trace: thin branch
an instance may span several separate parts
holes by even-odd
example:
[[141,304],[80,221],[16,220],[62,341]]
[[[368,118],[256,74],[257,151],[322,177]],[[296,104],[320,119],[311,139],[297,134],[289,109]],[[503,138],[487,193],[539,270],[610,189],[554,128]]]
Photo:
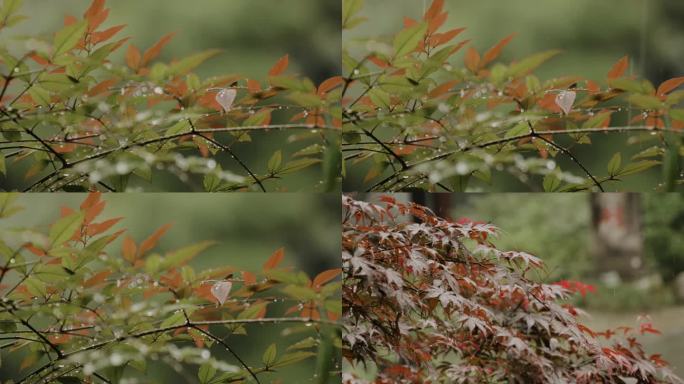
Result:
[[601,192],[605,192],[601,184],[591,173],[569,150],[564,147],[557,144],[552,141],[547,139],[542,136],[535,136],[562,152],[572,160],[576,164],[580,167],[583,171],[592,181],[599,189]]
[[261,384],[257,376],[252,370],[233,349],[225,342],[221,339],[215,336],[211,333],[204,330],[197,326],[192,326],[192,328],[196,330],[210,338],[221,345],[236,358],[239,362],[247,371],[258,384]]

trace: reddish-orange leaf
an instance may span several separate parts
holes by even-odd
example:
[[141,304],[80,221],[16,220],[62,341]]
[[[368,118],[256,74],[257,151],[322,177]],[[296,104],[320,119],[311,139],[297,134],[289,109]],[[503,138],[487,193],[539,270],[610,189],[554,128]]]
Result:
[[343,84],[344,80],[342,76],[337,76],[327,79],[320,84],[318,88],[318,93],[319,95],[323,95],[327,93],[333,89]]
[[319,289],[321,286],[337,277],[341,272],[341,268],[335,268],[337,269],[332,269],[324,271],[318,274],[314,279],[312,284],[313,288]]
[[70,215],[75,212],[74,211],[73,209],[67,206],[64,206],[60,207],[60,217],[65,217]]
[[119,25],[107,29],[103,31],[99,32],[94,32],[91,36],[91,44],[95,45],[108,40],[124,28],[127,26],[125,25]]
[[142,59],[140,50],[134,45],[130,44],[125,56],[127,65],[131,68],[137,70],[140,66]]
[[36,255],[37,256],[45,256],[46,254],[46,252],[42,249],[35,246],[33,244],[27,243],[28,244],[24,244],[23,248]]
[[163,48],[175,35],[175,33],[170,33],[163,36],[160,40],[147,50],[145,52],[142,59],[142,66],[147,66],[150,62],[152,60],[158,56]]
[[428,93],[428,97],[431,98],[435,98],[447,93],[448,92],[457,84],[461,81],[459,80],[452,80],[444,83],[435,88],[431,91]]
[[283,260],[284,256],[284,248],[280,248],[274,252],[264,264],[263,267],[264,270],[272,269],[276,267]]
[[120,80],[116,78],[114,78],[112,79],[105,80],[99,83],[89,90],[87,94],[92,97],[98,95],[107,91],[115,84]]
[[430,20],[428,24],[428,35],[432,34],[438,30],[446,21],[448,17],[448,13],[444,12],[431,19]]
[[46,66],[50,64],[49,60],[48,60],[37,54],[31,54],[29,57],[38,64],[42,66]]
[[247,82],[247,87],[249,92],[253,94],[255,93],[259,93],[261,90],[261,85],[259,81],[257,80],[252,79],[248,79]]
[[252,285],[256,284],[256,276],[252,273],[247,271],[243,271],[242,273],[243,279],[245,285]]
[[501,51],[504,47],[510,43],[510,42],[517,34],[513,33],[502,40],[494,46],[487,51],[483,56],[481,64],[483,67],[495,59],[500,55]]
[[275,65],[271,68],[269,72],[269,76],[277,76],[283,73],[287,68],[289,64],[289,55],[285,55],[278,60]]
[[367,59],[376,65],[381,68],[386,68],[390,66],[390,64],[386,61],[374,55],[370,56]]
[[136,245],[134,241],[130,236],[126,236],[123,241],[122,248],[122,254],[125,260],[130,262],[134,262],[136,258]]
[[112,52],[116,51],[119,48],[129,40],[130,40],[130,37],[126,37],[128,38],[124,38],[118,41],[112,46],[111,51]]
[[476,49],[472,47],[470,47],[466,53],[465,56],[464,61],[465,65],[469,70],[473,72],[477,72],[480,62],[480,56]]
[[139,256],[142,256],[146,252],[154,248],[161,237],[170,229],[173,224],[170,223],[163,226],[158,229],[151,235],[146,239],[142,241],[139,247]]
[[93,0],[93,1],[87,10],[86,10],[84,14],[84,18],[88,19],[99,13],[103,10],[104,10],[105,2],[107,0]]
[[83,283],[83,286],[87,288],[97,285],[105,281],[106,278],[112,273],[111,270],[107,269],[105,270],[100,272],[96,274],[87,280]]
[[106,231],[119,222],[123,218],[119,217],[119,218],[110,219],[99,223],[95,223],[91,224],[87,227],[87,232],[86,232],[88,236],[94,236],[98,234],[102,233]]
[[91,32],[95,31],[107,18],[109,13],[109,9],[105,9],[92,16],[87,18],[88,20],[88,31]]
[[95,205],[100,201],[101,197],[101,192],[97,191],[99,192],[91,192],[81,204],[80,206],[80,210],[84,211],[89,209]]
[[624,56],[616,62],[608,73],[608,79],[614,79],[622,77],[625,72],[629,66],[629,56]]
[[76,23],[78,20],[77,18],[71,15],[68,15],[64,16],[64,26],[68,26]]
[[404,17],[403,22],[404,28],[409,28],[418,24],[418,22],[417,21],[413,19],[408,17]]
[[443,8],[444,4],[444,0],[434,0],[431,5],[429,9],[425,12],[424,18],[425,20],[429,20],[436,17],[437,16],[442,13]]
[[430,45],[434,47],[450,42],[454,38],[465,30],[465,28],[456,28],[458,29],[453,29],[446,32],[442,33],[435,34],[430,37]]
[[657,91],[657,95],[662,96],[663,96],[672,91],[683,84],[684,84],[684,77],[676,77],[678,78],[673,78],[664,82],[659,86]]
[[265,317],[267,311],[267,307],[266,305],[261,308],[261,309],[256,315],[254,318],[257,319],[261,319]]

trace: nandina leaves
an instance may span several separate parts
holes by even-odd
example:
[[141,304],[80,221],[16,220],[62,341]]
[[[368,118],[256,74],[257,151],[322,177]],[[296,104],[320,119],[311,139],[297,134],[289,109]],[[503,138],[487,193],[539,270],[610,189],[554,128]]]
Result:
[[608,73],[608,79],[614,79],[622,77],[628,68],[629,66],[629,56],[625,56],[619,60],[614,65]]
[[289,55],[285,55],[279,59],[273,67],[269,70],[268,75],[271,76],[277,76],[281,74],[286,70],[289,65]]
[[280,248],[275,251],[263,265],[263,269],[266,270],[276,268],[282,261],[284,257],[284,248]]
[[[369,364],[378,369],[373,382],[448,382],[483,383],[500,376],[508,382],[541,383],[573,382],[578,383],[612,382],[628,377],[651,383],[673,383],[680,382],[660,360],[645,353],[633,329],[626,327],[613,330],[596,331],[581,323],[581,310],[563,302],[574,292],[584,295],[595,290],[593,286],[576,281],[565,280],[552,284],[541,283],[529,276],[543,268],[541,260],[527,253],[497,250],[491,242],[474,242],[470,240],[495,236],[498,232],[493,225],[464,218],[454,222],[440,218],[424,206],[402,203],[390,196],[381,196],[381,206],[343,196],[343,315],[345,326],[344,357],[353,369],[342,379],[344,383],[370,382],[352,373],[362,371]],[[638,333],[657,333],[650,323],[641,321]]]
[[141,65],[146,66],[154,59],[159,55],[164,46],[168,44],[175,35],[175,33],[170,33],[163,36],[160,40],[147,50],[145,52],[142,57]]
[[142,60],[141,52],[135,45],[131,44],[128,48],[125,57],[127,65],[132,69],[136,70],[140,67]]

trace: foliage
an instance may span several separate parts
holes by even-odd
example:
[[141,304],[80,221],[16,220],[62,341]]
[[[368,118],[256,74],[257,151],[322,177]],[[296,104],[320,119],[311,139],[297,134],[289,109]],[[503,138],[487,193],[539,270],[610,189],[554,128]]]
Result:
[[[684,90],[677,90],[684,82],[684,76],[668,80],[656,87],[649,81],[628,76],[629,58],[623,57],[608,71],[605,83],[569,75],[542,81],[533,71],[561,52],[557,50],[541,52],[507,64],[496,60],[515,35],[510,35],[486,51],[480,53],[465,40],[453,43],[465,28],[441,30],[448,18],[442,0],[434,0],[421,20],[404,18],[404,28],[388,39],[374,37],[363,41],[366,54],[355,54],[346,40],[343,55],[345,84],[342,94],[343,116],[343,146],[346,179],[369,191],[394,191],[412,188],[453,191],[485,188],[505,174],[515,177],[531,190],[564,191],[619,189],[621,179],[661,166],[662,176],[660,185],[643,186],[649,189],[674,190],[683,183],[680,165],[682,151],[681,130],[684,126]],[[574,147],[591,144],[598,135],[629,135],[629,142],[642,149],[630,159],[624,155],[626,148],[612,155],[604,170],[589,170],[575,153]],[[344,0],[343,28],[349,29],[365,20],[358,16],[363,7],[363,0]],[[560,169],[560,158],[570,160],[574,169]],[[465,51],[462,65],[451,58],[459,51]]]
[[369,382],[360,366],[375,367],[378,371],[375,383],[412,383],[435,382],[478,383],[618,383],[628,376],[643,383],[673,383],[682,381],[673,374],[659,355],[648,355],[637,339],[638,334],[657,333],[650,323],[644,321],[636,328],[624,327],[598,332],[587,327],[579,319],[582,311],[563,301],[573,294],[588,295],[596,288],[579,282],[565,280],[554,284],[538,283],[529,276],[544,269],[541,259],[524,252],[498,250],[490,241],[499,232],[492,224],[456,223],[439,218],[426,208],[415,204],[400,204],[391,197],[383,197],[384,206],[367,203],[344,196],[343,201],[343,352],[344,360],[343,381],[347,383]]
[[[336,187],[339,164],[337,134],[340,124],[339,94],[343,79],[333,77],[316,86],[309,79],[286,75],[289,59],[284,55],[269,71],[266,82],[231,74],[202,80],[191,71],[221,51],[208,50],[167,63],[154,61],[174,35],[166,34],[155,45],[143,50],[129,43],[125,53],[126,66],[113,64],[108,57],[127,43],[128,38],[115,38],[126,26],[102,27],[109,13],[104,0],[94,0],[81,19],[67,15],[63,27],[50,39],[34,36],[22,37],[25,50],[16,54],[0,45],[3,80],[0,92],[0,123],[4,141],[0,143],[0,173],[16,171],[24,176],[27,190],[36,191],[105,189],[125,191],[131,178],[153,181],[154,175],[163,171],[174,174],[191,188],[210,191],[253,190],[277,190],[293,174],[314,166],[321,167],[318,179],[298,188],[332,190]],[[18,14],[21,0],[5,0],[0,9],[2,31],[27,18]],[[270,154],[262,143],[274,130],[289,133],[285,143]],[[245,151],[264,150],[258,164],[246,164],[239,154]],[[227,153],[225,161],[218,154]]]
[[[136,377],[136,371],[145,372],[149,361],[165,364],[179,373],[197,365],[200,384],[257,381],[282,368],[318,356],[318,371],[309,375],[322,384],[339,373],[337,351],[341,345],[337,320],[341,314],[339,269],[323,271],[312,280],[302,272],[280,266],[285,256],[283,248],[275,251],[264,264],[261,271],[244,271],[228,266],[196,272],[188,263],[213,243],[202,242],[160,254],[155,249],[169,226],[159,228],[142,241],[136,241],[122,229],[113,230],[123,218],[99,219],[106,205],[99,193],[90,193],[78,209],[62,208],[61,218],[50,224],[48,232],[36,228],[2,229],[0,241],[0,291],[0,325],[2,329],[2,357],[23,356],[18,368],[23,374],[17,383],[92,382],[97,378],[105,382],[118,382],[123,377]],[[284,327],[283,339],[264,347],[261,362],[246,362],[231,345],[231,340],[254,331],[253,327]],[[22,210],[14,202],[16,195],[0,194],[0,217],[6,218]],[[111,253],[112,242],[123,236],[120,255]]]
[[681,235],[684,230],[684,200],[680,194],[664,194],[660,195],[645,195],[644,226],[645,246],[648,257],[655,261],[655,265],[666,281],[674,279],[678,273],[684,271],[684,240]]

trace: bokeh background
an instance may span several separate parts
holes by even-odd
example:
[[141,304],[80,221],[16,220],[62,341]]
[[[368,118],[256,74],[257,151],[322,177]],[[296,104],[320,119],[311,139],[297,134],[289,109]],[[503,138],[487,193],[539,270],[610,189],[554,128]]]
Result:
[[[625,54],[631,57],[631,73],[648,79],[656,84],[673,77],[684,76],[684,7],[684,2],[677,0],[571,0],[513,0],[509,1],[487,0],[446,0],[444,8],[449,11],[449,18],[444,28],[467,27],[466,31],[459,35],[458,41],[470,39],[473,46],[482,52],[513,32],[518,34],[504,50],[499,59],[506,62],[525,57],[537,52],[553,49],[562,49],[564,53],[541,66],[536,73],[541,79],[574,75],[603,80],[611,66]],[[356,44],[360,39],[372,37],[389,37],[401,29],[404,16],[419,19],[432,0],[368,0],[361,14],[369,20],[343,33],[343,44],[353,52],[360,52],[366,44]],[[626,137],[619,135],[594,135],[594,145],[573,147],[574,154],[594,173],[606,174],[606,165],[614,153],[627,145]],[[649,191],[656,185],[660,170],[656,168],[649,172],[626,178],[622,189],[632,191]],[[499,174],[493,181],[492,191],[528,191],[527,187],[505,174]],[[623,160],[645,148],[631,144],[623,154]],[[564,170],[574,169],[576,174],[582,174],[567,158],[559,162]],[[624,125],[629,114],[614,115],[613,125]],[[462,64],[463,51],[453,57],[456,63]],[[615,186],[606,185],[607,190],[616,190]]]
[[[649,335],[641,337],[649,353],[661,353],[680,376],[684,375],[684,249],[684,194],[625,194],[619,193],[597,194],[430,194],[416,192],[395,194],[399,200],[414,201],[432,208],[438,215],[456,220],[464,218],[491,223],[501,229],[500,236],[492,241],[499,249],[525,251],[541,258],[546,266],[546,271],[535,278],[548,283],[563,280],[574,280],[595,286],[596,292],[576,297],[575,304],[588,311],[590,316],[584,319],[592,329],[600,331],[621,325],[636,326],[639,316],[648,316],[663,335]],[[364,194],[354,197],[377,202],[379,194]],[[608,244],[617,241],[617,246]]]
[[[213,240],[218,242],[192,261],[191,265],[198,271],[206,268],[231,265],[248,270],[260,271],[262,265],[275,250],[281,247],[285,248],[284,265],[291,265],[313,276],[323,270],[340,267],[340,197],[336,194],[201,194],[166,193],[162,194],[107,194],[102,197],[108,204],[100,218],[125,217],[115,228],[124,228],[139,243],[160,226],[172,222],[173,226],[158,244],[158,250],[163,252],[206,240]],[[77,208],[86,196],[85,194],[22,194],[16,203],[25,207],[24,211],[7,219],[0,220],[0,230],[6,237],[8,228],[37,226],[47,231],[48,224],[58,218],[61,205]],[[278,343],[278,350],[284,350],[287,340],[281,333],[285,326],[268,327],[256,326],[247,328],[248,336],[233,338],[234,348],[246,361],[259,362],[264,349],[273,342]],[[282,378],[284,383],[305,383],[315,372],[315,359],[301,364],[293,365],[266,379]],[[149,364],[149,376],[160,382],[187,382],[163,364]],[[21,360],[19,356],[5,355],[0,370],[0,378],[10,378]],[[120,238],[110,250],[111,254],[119,255]],[[188,376],[196,377],[195,367],[187,371]],[[230,355],[225,355],[227,361],[232,361]]]
[[[116,37],[131,37],[130,43],[145,51],[167,33],[176,32],[175,36],[157,59],[166,62],[208,49],[222,49],[222,53],[206,62],[195,71],[202,78],[218,75],[238,74],[265,82],[269,69],[285,54],[289,54],[290,64],[287,74],[297,74],[311,78],[316,84],[341,72],[341,0],[270,0],[264,1],[242,0],[202,0],[198,1],[172,0],[141,1],[135,0],[110,0],[105,5],[111,10],[104,27],[124,24],[128,26]],[[17,36],[38,35],[51,42],[53,33],[61,28],[65,15],[73,15],[80,18],[92,0],[63,0],[57,1],[25,0],[21,13],[31,18],[4,32],[0,39],[11,49],[23,48],[25,42],[12,38]],[[296,151],[311,143],[287,145],[289,134],[281,132],[254,133],[254,144],[237,145],[234,149],[237,155],[257,173],[266,172],[266,164],[272,153],[285,147],[284,154]],[[147,191],[203,191],[201,178],[185,184],[165,171],[157,171],[151,183],[141,180],[128,186],[133,190],[143,188]],[[313,166],[282,181],[283,191],[311,191],[324,189],[317,182],[323,178],[322,166]],[[21,189],[28,184],[20,177],[26,170],[8,163],[17,169],[7,178],[0,177],[0,186],[8,190]],[[224,169],[245,173],[226,155],[218,155]],[[111,56],[120,63],[124,62],[125,45]]]

